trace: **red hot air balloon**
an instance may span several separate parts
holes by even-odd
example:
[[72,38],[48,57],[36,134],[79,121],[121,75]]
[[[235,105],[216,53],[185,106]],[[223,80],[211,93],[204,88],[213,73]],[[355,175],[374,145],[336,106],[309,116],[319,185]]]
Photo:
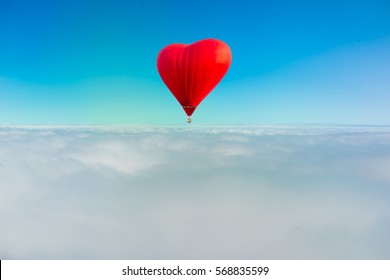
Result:
[[171,44],[162,49],[158,55],[157,60],[157,69],[163,81],[181,105],[188,116],[187,122],[191,122],[191,116],[197,107],[202,101],[216,86],[227,72],[232,60],[232,56],[229,46],[225,43],[216,39],[205,39],[189,45],[185,44]]

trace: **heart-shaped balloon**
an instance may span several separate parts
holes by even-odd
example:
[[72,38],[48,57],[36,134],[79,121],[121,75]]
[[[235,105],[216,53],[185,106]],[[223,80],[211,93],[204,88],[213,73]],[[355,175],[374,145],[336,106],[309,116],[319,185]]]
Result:
[[232,56],[229,46],[225,43],[216,39],[206,39],[190,44],[171,44],[162,49],[158,55],[157,60],[157,69],[163,81],[179,102],[190,119],[190,117],[196,108],[202,101],[216,86],[227,72],[232,60]]

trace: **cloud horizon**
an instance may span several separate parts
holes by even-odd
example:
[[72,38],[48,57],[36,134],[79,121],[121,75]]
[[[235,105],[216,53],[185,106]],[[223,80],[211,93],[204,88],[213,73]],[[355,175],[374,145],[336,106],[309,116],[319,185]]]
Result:
[[60,127],[0,127],[0,259],[389,259],[390,207],[388,203],[390,176],[387,168],[390,164],[390,128],[385,126],[297,126],[289,125],[204,126]]

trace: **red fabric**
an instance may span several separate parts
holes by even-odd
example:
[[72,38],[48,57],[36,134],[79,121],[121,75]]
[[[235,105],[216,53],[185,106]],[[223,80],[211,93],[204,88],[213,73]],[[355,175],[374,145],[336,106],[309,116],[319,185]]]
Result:
[[191,116],[195,109],[202,101],[216,86],[227,72],[232,60],[231,52],[229,46],[225,43],[219,40],[213,39],[205,39],[189,45],[183,44],[172,44],[167,46],[161,50],[157,58],[157,69],[163,81],[179,102],[188,116]]

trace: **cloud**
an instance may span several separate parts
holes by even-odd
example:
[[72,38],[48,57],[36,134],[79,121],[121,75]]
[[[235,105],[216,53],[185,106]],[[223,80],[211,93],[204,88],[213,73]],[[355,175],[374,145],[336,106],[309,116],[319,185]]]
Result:
[[390,161],[390,129],[386,127],[306,126],[224,126],[159,127],[144,126],[78,127],[0,127],[0,258],[7,259],[303,259],[389,259],[390,209],[388,202],[390,180],[387,167]]

